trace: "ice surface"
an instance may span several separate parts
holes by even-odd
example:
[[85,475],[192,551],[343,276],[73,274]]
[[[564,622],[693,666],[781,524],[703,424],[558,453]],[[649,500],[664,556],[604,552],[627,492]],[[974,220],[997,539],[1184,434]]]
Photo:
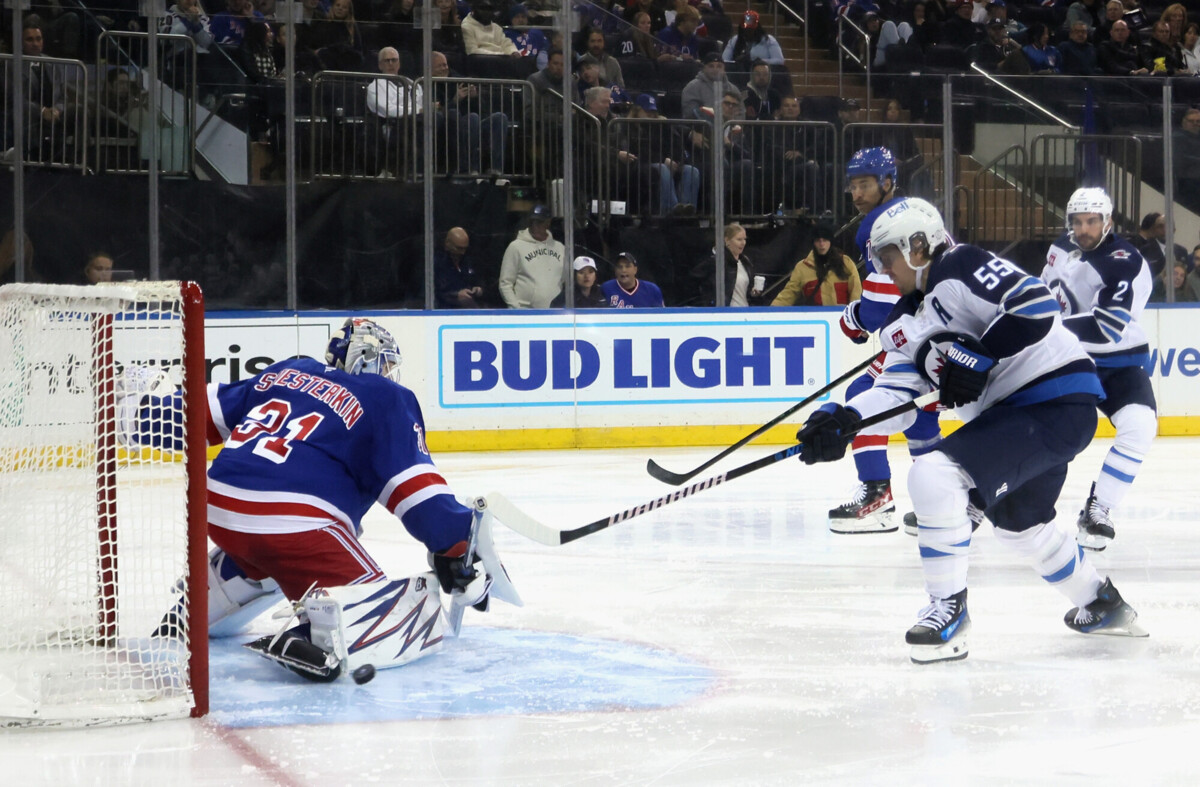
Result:
[[[527,606],[466,613],[463,638],[435,656],[380,675],[370,684],[309,685],[237,646],[249,636],[213,645],[213,713],[208,719],[80,731],[0,732],[0,763],[10,784],[298,785],[417,784],[477,785],[940,784],[1200,784],[1200,762],[1190,748],[1200,736],[1200,526],[1196,486],[1200,438],[1157,440],[1125,505],[1114,514],[1118,539],[1094,560],[1139,612],[1150,639],[1092,638],[1072,633],[1061,621],[1070,604],[999,544],[986,526],[972,545],[970,657],[961,663],[911,665],[902,636],[924,603],[915,539],[900,533],[838,536],[825,529],[825,510],[843,501],[854,484],[851,462],[813,468],[786,461],[559,548],[543,547],[498,526],[496,544]],[[662,494],[668,489],[643,472],[650,455],[670,470],[687,470],[719,448],[454,454],[435,457],[451,485],[465,496],[501,489],[518,505],[549,523],[572,528]],[[377,510],[366,521],[365,544],[394,576],[425,571],[424,554],[398,524]],[[1072,525],[1110,441],[1096,441],[1073,466],[1059,508],[1059,522]],[[907,502],[903,481],[910,462],[902,445],[890,451],[901,514]],[[773,451],[751,445],[716,469],[728,468]],[[267,616],[251,632],[270,633],[276,624]]]

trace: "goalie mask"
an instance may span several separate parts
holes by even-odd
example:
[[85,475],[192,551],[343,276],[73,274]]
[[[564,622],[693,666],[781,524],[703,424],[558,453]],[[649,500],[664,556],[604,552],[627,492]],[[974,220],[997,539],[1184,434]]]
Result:
[[331,339],[326,351],[325,360],[327,364],[352,374],[377,374],[399,383],[402,358],[396,342],[390,333],[369,319],[361,318],[348,318],[340,329]]
[[[942,245],[950,243],[942,218],[934,206],[925,200],[917,198],[905,198],[898,201],[876,218],[871,230],[868,251],[878,270],[883,270],[883,264],[878,252],[889,246],[897,246],[908,266],[915,271],[927,267],[935,249]],[[925,265],[914,266],[911,257],[914,245],[922,248],[927,258]]]
[[[1084,187],[1076,190],[1071,196],[1067,203],[1066,210],[1066,228],[1069,241],[1086,251],[1100,245],[1112,229],[1113,225],[1112,221],[1113,205],[1112,200],[1103,188],[1095,187]],[[1076,214],[1097,214],[1101,217],[1102,228],[1094,245],[1089,245],[1086,249],[1076,238],[1074,229],[1072,225],[1072,217]]]

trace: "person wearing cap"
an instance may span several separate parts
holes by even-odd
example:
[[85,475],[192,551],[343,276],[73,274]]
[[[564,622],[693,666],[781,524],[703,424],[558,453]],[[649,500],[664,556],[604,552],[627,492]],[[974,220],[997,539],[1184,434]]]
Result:
[[684,119],[710,119],[711,114],[702,113],[702,108],[712,109],[712,104],[715,84],[719,84],[721,93],[731,90],[740,92],[725,72],[725,66],[720,54],[716,52],[707,52],[702,59],[702,68],[690,82],[686,85],[681,93],[681,114]]
[[[597,266],[595,260],[589,256],[577,256],[573,262],[574,276],[574,308],[607,308],[609,304],[607,298],[597,283]],[[551,302],[551,308],[561,308],[566,306],[566,294],[565,290]]]
[[522,57],[534,57],[539,69],[546,67],[550,45],[542,29],[528,26],[529,20],[527,7],[520,2],[509,7],[507,14],[508,23],[504,30],[505,35],[511,40]]
[[465,55],[500,55],[516,57],[522,56],[515,45],[506,35],[502,27],[495,22],[496,8],[493,0],[476,0],[472,4],[470,13],[462,20],[462,31]]
[[616,308],[664,307],[663,293],[658,286],[652,282],[637,279],[637,260],[630,252],[620,252],[614,266],[615,278],[603,283],[601,288],[610,306]]
[[1010,38],[1006,25],[1000,18],[994,18],[988,23],[986,39],[972,46],[968,51],[971,61],[986,71],[993,73],[999,72],[1001,64],[1014,52],[1020,50],[1020,45]]
[[1002,20],[1010,38],[1018,42],[1025,41],[1029,29],[1021,21],[1010,17],[1005,0],[991,0],[987,7],[989,24],[994,19]]
[[861,107],[858,101],[853,98],[842,98],[839,102],[835,126],[839,132],[848,124],[859,122],[860,118]]
[[696,31],[700,24],[700,13],[688,5],[677,12],[673,23],[659,31],[658,39],[664,46],[667,52],[680,60],[695,60],[699,55],[700,41]]
[[[624,138],[620,145],[632,154],[645,174],[636,181],[645,190],[644,195],[648,199],[656,188],[658,193],[657,204],[658,214],[694,215],[700,187],[700,170],[685,161],[681,132],[674,125],[636,122],[647,119],[652,120],[659,117],[657,103],[653,94],[643,93],[637,96],[629,116],[634,122],[623,125]],[[645,204],[643,200],[633,199],[634,205]]]
[[785,61],[781,47],[777,39],[766,32],[760,25],[759,13],[748,9],[743,15],[737,32],[726,44],[723,54],[723,61],[728,64],[737,64],[747,69],[754,63],[761,61],[769,65],[784,65]]
[[1099,27],[1101,20],[1104,16],[1103,4],[1102,0],[1077,0],[1068,6],[1063,26],[1068,32],[1076,22],[1083,22],[1087,27],[1089,37],[1092,30]]
[[982,37],[980,27],[972,21],[974,6],[971,0],[961,0],[956,4],[951,4],[951,14],[943,24],[941,30],[941,41],[946,44],[954,46],[965,51]]
[[802,260],[796,264],[786,286],[772,302],[770,306],[787,306],[808,305],[821,306],[844,305],[861,297],[862,288],[856,265],[850,257],[833,245],[835,232],[831,225],[821,223],[814,229],[813,250]]
[[587,51],[579,58],[578,64],[593,62],[599,66],[599,76],[600,84],[611,86],[619,86],[623,91],[625,83],[620,65],[616,58],[605,51],[605,36],[601,30],[594,28],[588,32],[586,42]]
[[498,285],[501,296],[508,308],[527,308],[546,309],[562,290],[565,250],[562,243],[554,239],[550,232],[551,212],[547,206],[538,204],[531,210],[529,228],[520,230],[503,255]]

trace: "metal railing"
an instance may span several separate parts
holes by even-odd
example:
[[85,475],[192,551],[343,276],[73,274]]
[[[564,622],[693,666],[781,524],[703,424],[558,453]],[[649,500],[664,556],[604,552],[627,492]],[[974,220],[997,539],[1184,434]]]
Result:
[[723,160],[726,174],[724,191],[727,220],[746,220],[771,214],[779,218],[801,214],[815,216],[828,211],[836,212],[839,173],[836,129],[832,123],[812,121],[729,120],[724,123],[726,151]]
[[[838,67],[838,95],[844,95],[843,79],[844,75],[844,62],[847,57],[862,68],[865,74],[866,88],[866,108],[870,111],[872,95],[872,66],[870,54],[870,40],[869,35],[866,31],[844,15],[840,15],[838,19],[837,27]],[[861,53],[856,53],[845,44],[847,36],[861,42]],[[853,32],[847,34],[847,28]]]
[[[25,165],[74,170],[82,173],[87,171],[88,76],[82,61],[39,56],[23,56],[22,63],[25,109],[22,122],[25,139],[20,142],[12,138],[12,99],[5,100],[0,108],[0,126],[4,139],[4,150],[13,149],[12,156],[21,155]],[[0,58],[7,95],[13,83],[13,57],[4,53]]]
[[[193,170],[196,134],[197,66],[195,42],[188,36],[161,34],[156,36],[159,53],[157,77],[147,72],[149,37],[147,33],[106,31],[97,40],[97,66],[94,103],[95,109],[95,158],[97,172],[145,174],[150,171],[151,148],[150,133],[158,133],[158,172],[167,175],[187,175]],[[155,117],[151,117],[149,94],[157,89],[159,98]]]

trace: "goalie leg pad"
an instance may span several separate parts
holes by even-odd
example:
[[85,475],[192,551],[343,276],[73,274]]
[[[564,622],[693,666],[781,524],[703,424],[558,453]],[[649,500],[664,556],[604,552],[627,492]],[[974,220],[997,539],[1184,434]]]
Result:
[[283,598],[278,584],[268,577],[260,581],[250,579],[241,568],[221,548],[215,548],[209,554],[208,575],[209,637],[225,637],[235,635],[253,620]]
[[432,572],[402,579],[317,589],[303,600],[303,607],[310,626],[312,644],[337,658],[349,673],[366,663],[380,669],[399,666],[438,651],[442,647],[445,630],[437,579]]

